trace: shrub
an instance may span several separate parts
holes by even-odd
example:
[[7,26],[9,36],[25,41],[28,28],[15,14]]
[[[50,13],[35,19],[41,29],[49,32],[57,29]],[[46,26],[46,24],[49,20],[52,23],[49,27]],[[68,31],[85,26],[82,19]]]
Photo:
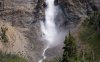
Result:
[[4,43],[8,42],[8,39],[6,33],[8,29],[9,28],[3,27],[1,27],[1,36],[2,40]]

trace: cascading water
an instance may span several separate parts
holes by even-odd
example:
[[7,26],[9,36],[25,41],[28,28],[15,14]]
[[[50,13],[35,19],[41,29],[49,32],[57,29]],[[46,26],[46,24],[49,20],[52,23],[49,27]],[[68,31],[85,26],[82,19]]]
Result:
[[48,48],[50,48],[50,47],[53,43],[55,40],[55,36],[56,38],[58,33],[57,32],[55,21],[54,22],[55,17],[56,13],[55,15],[56,11],[55,13],[56,9],[56,8],[54,4],[54,0],[46,0],[47,7],[45,11],[45,22],[41,21],[41,29],[44,35],[43,34],[44,37],[43,38],[47,41],[47,45],[43,51],[42,55],[43,57],[44,58],[38,61],[41,62],[45,59],[46,59],[45,53]]

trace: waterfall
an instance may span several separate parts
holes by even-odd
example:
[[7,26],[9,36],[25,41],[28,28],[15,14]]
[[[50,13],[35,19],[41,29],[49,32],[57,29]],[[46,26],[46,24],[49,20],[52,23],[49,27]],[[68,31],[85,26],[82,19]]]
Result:
[[41,22],[41,29],[44,35],[43,34],[43,38],[47,41],[47,45],[43,51],[42,55],[43,57],[44,58],[38,61],[41,62],[45,59],[46,59],[45,53],[48,48],[50,48],[50,47],[56,39],[58,33],[57,32],[55,21],[54,22],[55,17],[56,13],[55,15],[56,11],[56,7],[54,5],[54,0],[46,0],[47,8],[45,10],[45,22],[41,21],[40,24]]

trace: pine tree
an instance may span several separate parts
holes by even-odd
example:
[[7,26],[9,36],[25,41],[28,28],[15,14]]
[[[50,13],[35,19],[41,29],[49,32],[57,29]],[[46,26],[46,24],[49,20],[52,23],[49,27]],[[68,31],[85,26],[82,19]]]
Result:
[[69,36],[68,37],[66,36],[65,38],[63,50],[64,50],[62,60],[62,62],[69,62],[71,58],[75,56],[76,52],[76,46],[74,42],[74,39],[71,35],[69,31]]

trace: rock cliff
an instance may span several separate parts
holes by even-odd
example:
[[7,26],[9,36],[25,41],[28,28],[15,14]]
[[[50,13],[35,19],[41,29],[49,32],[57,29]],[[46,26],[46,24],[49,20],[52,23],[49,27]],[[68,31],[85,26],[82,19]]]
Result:
[[[0,50],[5,51],[8,53],[12,53],[22,55],[27,59],[28,59],[28,62],[37,62],[41,57],[41,52],[44,47],[45,42],[41,42],[44,40],[41,40],[41,36],[42,34],[40,28],[40,21],[44,21],[45,20],[45,16],[44,11],[47,6],[44,1],[45,0],[5,0],[3,1],[4,3],[3,8],[5,8],[1,11],[0,12],[0,28],[3,27],[6,27],[8,29],[7,32],[8,42],[6,47],[2,41],[2,37],[0,40]],[[64,27],[64,29],[70,27],[72,28],[73,26],[76,27],[80,21],[97,9],[94,4],[93,4],[91,0],[55,0],[55,6],[56,4],[58,11],[56,12],[58,12],[57,16],[55,20],[58,27],[59,28],[63,29]],[[1,30],[1,28],[0,31],[2,34]],[[1,37],[1,33],[0,35]]]

